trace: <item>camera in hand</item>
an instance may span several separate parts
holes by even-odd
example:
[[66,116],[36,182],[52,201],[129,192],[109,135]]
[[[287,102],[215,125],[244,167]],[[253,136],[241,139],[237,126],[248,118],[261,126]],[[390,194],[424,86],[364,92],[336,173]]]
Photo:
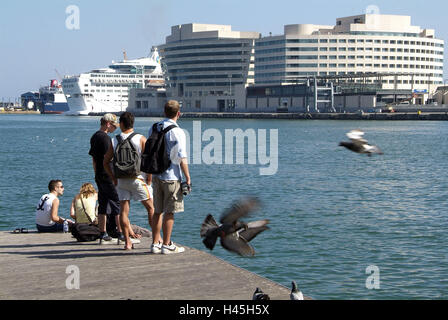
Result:
[[190,195],[191,190],[191,186],[186,182],[182,182],[181,185],[181,189],[184,196],[188,195],[189,193]]

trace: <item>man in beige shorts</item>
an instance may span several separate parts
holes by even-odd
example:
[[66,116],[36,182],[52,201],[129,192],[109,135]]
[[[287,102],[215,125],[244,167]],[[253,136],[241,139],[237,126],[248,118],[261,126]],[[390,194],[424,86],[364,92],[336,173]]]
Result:
[[[159,122],[157,127],[159,131],[164,129],[172,125],[176,125],[176,127],[167,132],[165,136],[167,151],[170,156],[171,164],[169,168],[161,174],[153,175],[152,180],[154,191],[154,205],[155,207],[153,221],[154,228],[153,233],[155,234],[163,232],[163,243],[158,242],[155,238],[151,247],[151,253],[158,253],[167,254],[184,252],[185,248],[176,245],[171,241],[171,237],[174,223],[174,213],[184,212],[183,196],[181,188],[182,172],[185,177],[186,182],[191,186],[191,181],[188,167],[186,147],[186,136],[182,129],[176,124],[180,116],[180,107],[178,102],[174,100],[170,100],[165,105],[164,111],[166,117],[163,121]],[[151,137],[152,127],[148,133]],[[163,213],[163,220],[160,218]]]

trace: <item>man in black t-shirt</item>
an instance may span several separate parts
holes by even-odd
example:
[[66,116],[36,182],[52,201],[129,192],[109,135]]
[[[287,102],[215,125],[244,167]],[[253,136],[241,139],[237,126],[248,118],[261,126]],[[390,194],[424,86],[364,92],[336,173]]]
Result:
[[89,153],[92,157],[93,167],[95,174],[95,180],[98,187],[98,201],[99,205],[98,210],[98,223],[101,233],[101,239],[104,241],[109,241],[113,239],[108,234],[106,230],[106,224],[108,209],[110,210],[110,218],[115,220],[120,232],[119,221],[120,204],[117,192],[113,183],[109,176],[106,172],[103,165],[104,156],[112,142],[108,134],[114,132],[117,127],[119,126],[116,115],[107,112],[101,119],[101,127],[91,138],[90,142],[91,146]]

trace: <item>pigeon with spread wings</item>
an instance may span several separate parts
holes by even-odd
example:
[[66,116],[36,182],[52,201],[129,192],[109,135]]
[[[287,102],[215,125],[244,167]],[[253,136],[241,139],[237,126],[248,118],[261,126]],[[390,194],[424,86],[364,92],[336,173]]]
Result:
[[352,130],[346,134],[350,139],[352,141],[348,142],[340,142],[339,145],[344,147],[352,151],[357,153],[366,154],[370,156],[373,154],[378,154],[382,155],[383,153],[378,147],[373,145],[369,145],[367,140],[366,140],[361,137],[365,134],[360,130]]
[[215,220],[211,214],[206,217],[201,227],[200,234],[206,247],[212,251],[219,236],[222,247],[229,251],[234,252],[242,256],[253,256],[255,252],[254,248],[248,243],[263,231],[269,229],[268,224],[269,220],[262,220],[245,223],[239,220],[247,216],[260,207],[260,202],[257,198],[249,197],[236,202],[220,216],[220,226]]

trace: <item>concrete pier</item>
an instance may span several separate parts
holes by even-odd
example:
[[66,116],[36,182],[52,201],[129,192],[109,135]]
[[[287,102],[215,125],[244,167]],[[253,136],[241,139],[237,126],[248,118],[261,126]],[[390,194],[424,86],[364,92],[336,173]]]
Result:
[[8,110],[0,109],[0,114],[41,114],[41,112],[40,111],[32,110]]
[[[424,112],[410,111],[412,112],[374,113],[297,113],[267,113],[263,112],[257,113],[229,112],[186,112],[182,113],[182,118],[203,119],[272,119],[295,120],[382,120],[397,120],[402,121],[407,120],[444,121],[448,120],[448,112]],[[160,112],[136,112],[134,116],[141,117],[155,117],[164,118],[163,114]],[[97,113],[89,114],[98,116],[103,114]]]
[[[84,243],[77,242],[69,233],[41,234],[35,232],[15,234],[9,231],[1,231],[0,236],[0,299],[5,300],[27,299],[34,300],[44,299],[57,300],[186,300],[251,300],[256,287],[260,287],[273,300],[289,300],[290,289],[253,273],[228,263],[206,252],[186,247],[185,253],[166,255],[149,253],[150,238],[142,238],[133,251],[123,251],[124,244],[116,245],[99,245],[97,241]],[[75,288],[77,270],[79,270],[79,289]]]

